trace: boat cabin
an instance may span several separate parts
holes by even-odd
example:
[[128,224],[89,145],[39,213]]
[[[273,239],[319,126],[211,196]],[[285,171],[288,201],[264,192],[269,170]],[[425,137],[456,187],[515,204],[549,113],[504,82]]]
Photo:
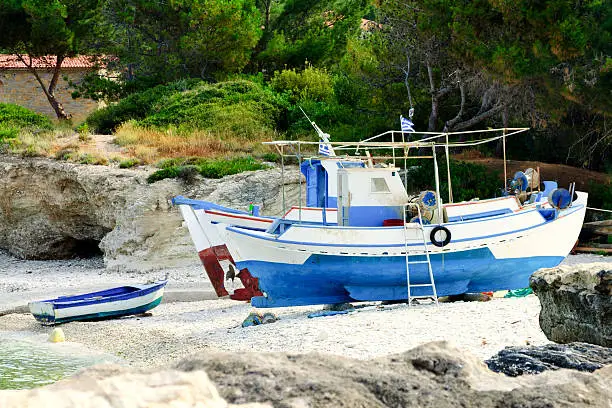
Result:
[[339,226],[383,226],[385,220],[396,219],[402,219],[403,206],[409,199],[396,167],[357,167],[355,168],[342,168],[338,170],[337,182],[338,196],[338,211],[337,222]]
[[364,161],[357,159],[341,159],[334,157],[329,158],[313,159],[308,159],[301,164],[301,171],[306,179],[306,207],[333,208],[337,208],[337,187],[338,173],[339,169],[358,168],[365,168]]

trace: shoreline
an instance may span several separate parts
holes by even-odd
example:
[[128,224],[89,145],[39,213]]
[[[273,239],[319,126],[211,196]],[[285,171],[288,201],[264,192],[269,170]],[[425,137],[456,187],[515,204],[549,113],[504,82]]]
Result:
[[[539,302],[533,294],[525,298],[495,299],[488,302],[467,302],[441,303],[438,308],[433,305],[422,305],[410,308],[404,304],[391,305],[380,309],[373,306],[345,315],[309,319],[306,315],[323,307],[313,306],[264,310],[276,314],[281,320],[271,324],[242,328],[241,323],[254,308],[249,305],[226,299],[196,302],[161,303],[149,318],[139,316],[95,322],[72,322],[60,325],[66,335],[67,341],[80,344],[93,351],[111,354],[125,360],[128,365],[139,367],[158,367],[201,351],[254,352],[286,352],[298,354],[313,352],[345,356],[365,360],[409,350],[421,344],[433,341],[447,340],[460,349],[468,351],[483,360],[495,354],[506,346],[542,345],[550,343],[538,327]],[[0,318],[0,329],[44,340],[52,328],[39,325],[29,314],[10,314]]]
[[[242,328],[241,323],[254,309],[250,304],[224,299],[178,302],[162,302],[149,317],[138,316],[94,322],[72,322],[60,325],[68,342],[77,343],[94,352],[104,352],[123,359],[128,365],[138,367],[159,367],[201,351],[319,353],[339,355],[365,360],[406,351],[424,343],[445,340],[483,360],[495,354],[507,346],[541,345],[550,343],[540,328],[538,320],[540,307],[537,297],[532,295],[522,298],[496,298],[487,302],[466,302],[442,303],[437,308],[433,305],[421,305],[409,308],[406,304],[364,308],[350,314],[308,319],[307,314],[323,309],[321,305],[257,310],[275,313],[281,320],[271,324]],[[0,260],[8,259],[14,267],[0,269],[7,276],[0,288],[0,307],[7,304],[5,296],[19,297],[22,305],[45,288],[57,292],[75,291],[86,284],[102,286],[111,282],[139,282],[162,275],[162,271],[152,274],[119,273],[106,271],[98,260],[42,261],[21,261],[0,252]],[[38,324],[29,313],[11,313],[0,317],[0,334],[9,332],[46,341],[46,336],[53,329]],[[208,287],[201,266],[195,264],[193,270],[170,274],[169,286],[190,291],[198,288],[207,294]],[[604,257],[579,255],[567,257],[566,264],[601,261]],[[52,276],[60,277],[53,281],[43,279]]]

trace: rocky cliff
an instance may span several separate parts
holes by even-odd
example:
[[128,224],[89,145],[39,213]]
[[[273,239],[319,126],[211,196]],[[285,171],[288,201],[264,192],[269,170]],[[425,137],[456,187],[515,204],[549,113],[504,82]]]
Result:
[[[21,158],[10,156],[0,156],[0,247],[21,258],[34,259],[56,259],[101,252],[108,268],[139,271],[187,267],[200,264],[178,210],[172,207],[168,200],[177,195],[214,201],[220,204],[245,209],[250,202],[261,204],[263,214],[279,214],[282,209],[280,169],[275,169],[244,173],[215,180],[198,178],[190,183],[179,180],[164,180],[148,185],[145,179],[154,169],[127,170],[100,166],[82,165],[38,158]],[[286,203],[297,202],[299,188],[297,168],[285,172]]]

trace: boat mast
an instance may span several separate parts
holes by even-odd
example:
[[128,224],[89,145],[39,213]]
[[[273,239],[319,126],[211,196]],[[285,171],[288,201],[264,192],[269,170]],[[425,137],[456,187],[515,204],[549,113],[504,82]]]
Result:
[[504,172],[504,185],[503,190],[506,191],[507,189],[507,179],[508,181],[507,174],[506,151],[506,128],[504,128],[503,131],[502,143],[503,145],[503,152]]
[[285,169],[284,162],[284,147],[285,146],[282,145],[278,146],[278,147],[281,157],[281,178],[282,200],[282,216],[283,218],[286,213],[285,190],[284,167]]
[[442,207],[441,203],[440,188],[439,174],[437,161],[436,154],[436,145],[434,142],[432,145],[432,153],[434,166],[435,184],[437,200],[437,207],[439,220],[438,224],[442,224],[443,222]]
[[448,133],[445,133],[446,141],[445,150],[447,166],[448,187],[449,191],[448,190],[449,198],[449,203],[453,202],[452,188],[451,181],[450,160],[449,154],[449,150],[448,143],[449,145]]
[[299,188],[298,193],[299,191],[299,222],[301,225],[302,219],[302,183],[301,162],[301,143],[298,143],[297,148],[298,146],[298,168]]

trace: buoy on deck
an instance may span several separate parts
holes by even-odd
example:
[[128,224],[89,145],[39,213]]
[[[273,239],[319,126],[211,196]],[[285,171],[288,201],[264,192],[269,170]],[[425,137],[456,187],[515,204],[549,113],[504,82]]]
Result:
[[50,342],[55,343],[64,342],[65,340],[65,335],[62,329],[60,328],[54,328],[50,334],[48,340]]

